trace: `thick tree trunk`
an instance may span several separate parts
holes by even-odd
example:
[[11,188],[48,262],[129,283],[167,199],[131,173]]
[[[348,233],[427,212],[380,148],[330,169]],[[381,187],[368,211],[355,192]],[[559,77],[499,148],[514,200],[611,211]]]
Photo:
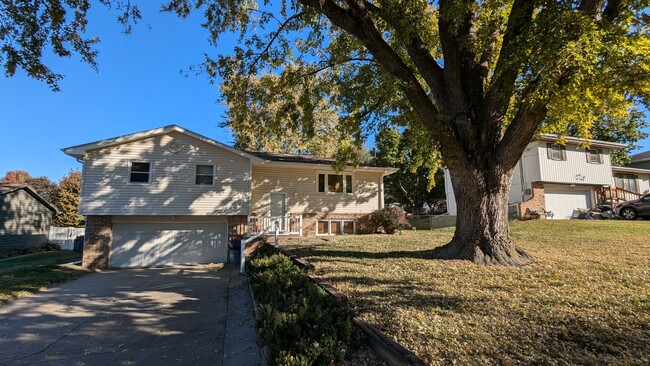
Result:
[[457,205],[457,216],[455,233],[451,242],[435,250],[433,257],[443,259],[459,259],[470,260],[478,264],[493,265],[524,265],[531,257],[526,252],[515,246],[510,236],[508,218],[508,200],[512,178],[513,168],[506,169],[497,165],[483,170],[473,166],[457,166],[450,167],[450,171]]

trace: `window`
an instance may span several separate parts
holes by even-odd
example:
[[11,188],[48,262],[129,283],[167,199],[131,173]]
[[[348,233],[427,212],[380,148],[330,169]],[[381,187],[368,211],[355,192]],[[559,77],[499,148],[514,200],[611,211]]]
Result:
[[602,149],[587,149],[586,151],[587,157],[587,161],[588,163],[597,164],[601,164],[602,162]]
[[636,176],[631,174],[619,174],[614,176],[615,185],[616,187],[624,189],[628,191],[634,192],[638,192],[637,187]]
[[353,179],[352,175],[330,174],[318,174],[318,192],[325,193],[342,193],[353,194]]
[[214,185],[214,165],[196,165],[195,184],[198,185]]
[[560,145],[547,143],[547,149],[548,159],[560,161],[562,161],[566,160],[566,147]]
[[40,213],[36,213],[34,218],[34,222],[33,224],[35,228],[39,228],[41,227],[42,219],[42,215]]
[[131,162],[130,175],[129,182],[134,183],[150,183],[150,172],[151,164],[148,162]]
[[319,220],[317,226],[317,231],[316,235],[338,235],[355,234],[355,229],[354,220],[347,220],[336,219],[332,220]]

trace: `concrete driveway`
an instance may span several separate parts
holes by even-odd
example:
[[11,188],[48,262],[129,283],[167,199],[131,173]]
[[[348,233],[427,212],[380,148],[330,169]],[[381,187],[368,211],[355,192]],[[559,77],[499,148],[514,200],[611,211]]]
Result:
[[0,365],[17,365],[34,364],[57,365],[258,365],[263,362],[255,340],[252,303],[245,278],[232,267],[210,268],[202,266],[151,269],[119,270],[96,273],[5,305],[0,307]]

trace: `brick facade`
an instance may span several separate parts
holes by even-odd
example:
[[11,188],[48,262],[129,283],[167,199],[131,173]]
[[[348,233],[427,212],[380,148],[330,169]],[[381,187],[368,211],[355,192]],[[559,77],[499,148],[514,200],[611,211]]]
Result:
[[335,220],[338,219],[347,219],[356,220],[355,225],[357,234],[367,233],[362,224],[360,224],[359,219],[369,214],[349,214],[327,213],[305,213],[307,214],[302,214],[303,218],[303,237],[312,237],[316,236],[317,228],[317,221],[323,219]]
[[109,255],[112,238],[112,216],[102,216],[88,215],[86,219],[84,247],[82,264],[84,268],[95,269],[107,269],[109,265]]
[[232,240],[238,236],[245,236],[247,232],[246,230],[247,220],[247,216],[243,215],[236,215],[234,216],[228,216],[228,240]]
[[[519,203],[519,217],[523,218],[525,214],[527,209],[533,210],[540,209],[544,210],[546,206],[545,204],[544,185],[542,182],[534,182],[531,184],[532,188],[532,197],[526,201]],[[545,215],[540,215],[539,219],[545,219]]]

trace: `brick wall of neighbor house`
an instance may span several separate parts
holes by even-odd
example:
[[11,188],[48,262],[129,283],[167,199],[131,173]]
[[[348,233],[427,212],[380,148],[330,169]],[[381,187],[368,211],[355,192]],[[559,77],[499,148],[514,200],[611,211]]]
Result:
[[112,216],[102,216],[90,215],[86,217],[85,237],[82,266],[91,269],[107,269],[109,265],[109,258],[110,246],[112,239]]
[[235,215],[233,216],[228,216],[228,240],[233,240],[237,235],[245,236],[246,234],[247,216],[243,215]]
[[350,214],[328,213],[302,213],[303,221],[303,236],[308,237],[312,237],[316,236],[317,226],[317,221],[323,219],[329,219],[333,220],[338,219],[354,219],[356,228],[356,234],[361,234],[368,233],[359,223],[359,219],[369,214]]
[[[528,200],[524,202],[519,203],[519,216],[523,217],[527,209],[533,210],[538,209],[545,209],[545,205],[544,184],[541,182],[531,182],[532,190],[532,197]],[[545,215],[541,215],[539,219],[545,219]]]

